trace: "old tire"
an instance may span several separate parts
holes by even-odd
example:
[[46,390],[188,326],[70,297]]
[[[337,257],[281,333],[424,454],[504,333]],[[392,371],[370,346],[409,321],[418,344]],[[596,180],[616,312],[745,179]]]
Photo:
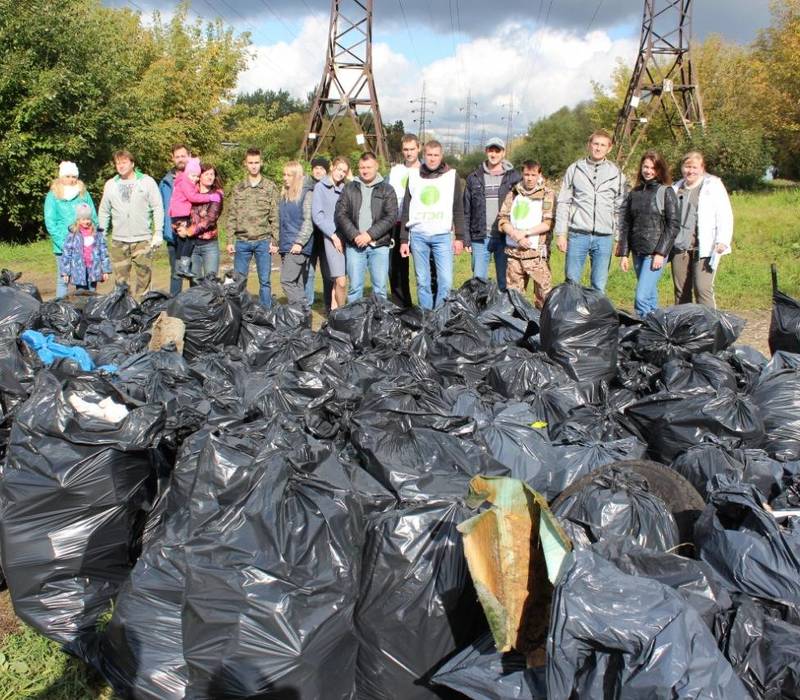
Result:
[[[596,475],[614,467],[623,467],[636,472],[647,480],[650,492],[662,499],[675,519],[677,525],[681,544],[693,543],[693,532],[695,523],[705,506],[705,502],[699,493],[689,481],[672,469],[656,462],[645,460],[625,460],[611,463],[598,468],[574,482],[558,495],[550,505],[554,511],[563,501],[592,483]],[[684,548],[682,553],[687,554]]]

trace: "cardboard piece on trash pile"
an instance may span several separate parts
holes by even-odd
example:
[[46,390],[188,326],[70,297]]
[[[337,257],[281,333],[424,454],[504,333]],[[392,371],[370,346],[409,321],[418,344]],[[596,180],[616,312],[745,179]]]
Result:
[[564,559],[572,548],[571,542],[549,509],[544,498],[521,480],[505,477],[476,476],[471,480],[468,504],[475,508],[488,501],[492,507],[457,526],[464,539],[464,550],[471,576],[491,629],[498,651],[505,652],[514,649],[526,655],[529,666],[541,665],[545,661],[544,646],[548,631],[550,602],[554,583],[558,579]]
[[170,343],[174,343],[179,354],[183,354],[185,328],[185,324],[183,320],[179,318],[169,316],[165,311],[162,311],[154,322],[151,328],[151,339],[148,345],[148,350],[155,351],[161,349]]

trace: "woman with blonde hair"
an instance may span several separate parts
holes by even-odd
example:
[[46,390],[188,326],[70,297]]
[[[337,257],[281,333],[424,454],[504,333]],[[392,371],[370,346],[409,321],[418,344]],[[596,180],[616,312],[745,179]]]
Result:
[[283,168],[283,184],[279,204],[279,252],[281,259],[281,284],[287,299],[287,303],[305,308],[308,304],[305,294],[305,288],[308,272],[308,263],[313,244],[312,201],[312,191],[304,186],[304,172],[301,164],[296,161],[290,161]]
[[728,194],[720,178],[706,173],[704,155],[697,151],[689,151],[681,161],[682,178],[672,186],[678,197],[680,209],[680,230],[673,246],[672,272],[676,304],[691,303],[694,296],[697,303],[716,308],[714,292],[714,279],[722,257],[731,252],[733,229],[733,214]]
[[62,161],[59,166],[58,175],[53,181],[44,202],[44,219],[47,232],[51,240],[53,252],[56,258],[56,290],[55,295],[57,299],[66,296],[68,289],[61,273],[61,257],[64,245],[76,218],[76,213],[79,205],[84,204],[88,206],[91,213],[91,221],[95,227],[99,223],[94,203],[84,184],[80,179],[77,165],[70,161]]

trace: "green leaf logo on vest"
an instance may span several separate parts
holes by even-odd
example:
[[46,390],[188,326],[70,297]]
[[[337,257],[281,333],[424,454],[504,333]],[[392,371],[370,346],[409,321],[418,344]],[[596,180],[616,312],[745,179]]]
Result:
[[422,190],[420,196],[420,200],[424,206],[433,206],[440,200],[440,194],[437,187],[429,185]]
[[530,213],[530,206],[528,201],[524,199],[518,199],[515,203],[513,208],[512,215],[516,221],[522,220],[527,218]]

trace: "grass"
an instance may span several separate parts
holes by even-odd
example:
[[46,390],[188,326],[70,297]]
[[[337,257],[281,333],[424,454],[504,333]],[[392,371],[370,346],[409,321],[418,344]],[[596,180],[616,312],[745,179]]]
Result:
[[[770,262],[778,262],[780,288],[791,296],[800,297],[800,227],[797,223],[797,213],[800,209],[800,188],[781,186],[765,192],[734,194],[732,200],[736,220],[733,253],[723,260],[716,280],[719,307],[732,310],[751,310],[768,309],[771,304]],[[59,647],[27,628],[8,635],[0,643],[0,700],[21,700],[25,698],[64,700],[111,698],[110,690],[80,662],[60,652]],[[0,243],[0,259],[2,266],[23,272],[25,278],[37,281],[53,278],[53,261],[49,241],[43,240],[24,246]],[[621,272],[615,259],[610,276],[608,294],[617,306],[631,309],[635,284],[635,274]],[[465,254],[456,259],[455,279],[458,286],[470,276],[470,257]],[[554,249],[552,264],[554,284],[564,280],[564,256]],[[166,279],[169,264],[163,252],[157,258],[155,268],[157,281]],[[666,273],[660,288],[662,304],[671,304],[671,281]],[[273,273],[273,290],[280,292],[278,274]],[[257,282],[251,274],[250,291],[257,291]],[[317,289],[321,292],[321,279],[317,277]]]
[[21,631],[6,636],[0,643],[0,700],[111,700],[113,694],[98,675],[91,671],[80,661],[61,652],[59,645],[41,636],[26,625]]

